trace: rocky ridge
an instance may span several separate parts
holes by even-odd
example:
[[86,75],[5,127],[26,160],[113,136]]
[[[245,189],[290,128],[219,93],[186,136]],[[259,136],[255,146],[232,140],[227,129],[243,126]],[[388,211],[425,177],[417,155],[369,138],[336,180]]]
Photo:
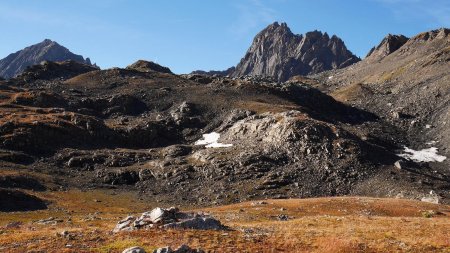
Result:
[[323,71],[342,68],[350,65],[360,60],[347,49],[343,41],[335,35],[330,37],[327,33],[316,31],[309,32],[304,35],[297,35],[292,33],[286,23],[281,23],[275,22],[267,27],[256,35],[250,47],[237,66],[224,71],[195,71],[191,74],[218,75],[236,77],[247,76],[255,76],[270,77],[280,82],[286,81],[292,77],[298,75],[306,75],[319,73]]

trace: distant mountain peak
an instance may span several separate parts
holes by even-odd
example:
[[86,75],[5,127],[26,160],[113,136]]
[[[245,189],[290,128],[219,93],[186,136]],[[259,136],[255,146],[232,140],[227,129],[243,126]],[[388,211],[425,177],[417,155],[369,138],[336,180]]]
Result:
[[126,69],[133,70],[141,72],[158,72],[172,74],[171,70],[167,67],[162,66],[154,62],[150,61],[143,60],[139,60],[134,63],[126,67]]
[[335,35],[330,38],[328,34],[317,30],[309,32],[304,35],[297,35],[292,32],[286,23],[282,23],[274,22],[257,34],[247,52],[231,75],[236,77],[245,75],[274,77],[279,81],[287,81],[291,76],[313,74],[328,70],[345,67],[354,63],[360,60],[347,49],[343,41]]
[[366,58],[379,60],[391,54],[397,50],[405,44],[409,39],[409,38],[403,35],[398,35],[388,34],[387,36],[383,38],[383,39],[378,46],[372,48],[367,55]]
[[41,42],[30,46],[9,55],[5,58],[0,61],[0,76],[7,78],[11,78],[23,72],[27,67],[38,64],[43,61],[54,61],[56,62],[69,60],[73,60],[80,63],[91,65],[91,62],[89,58],[84,59],[83,56],[74,54],[67,49],[56,42],[49,39],[46,39]]

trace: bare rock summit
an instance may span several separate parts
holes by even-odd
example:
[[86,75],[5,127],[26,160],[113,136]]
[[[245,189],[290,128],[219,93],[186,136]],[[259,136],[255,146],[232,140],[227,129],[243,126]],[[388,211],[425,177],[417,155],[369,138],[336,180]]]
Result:
[[22,73],[26,68],[30,66],[39,64],[43,61],[50,61],[57,62],[71,60],[84,64],[91,65],[91,62],[89,58],[84,58],[83,56],[75,54],[71,52],[66,48],[62,46],[56,42],[48,39],[46,39],[39,43],[25,48],[9,55],[5,58],[0,60],[0,75],[4,78],[11,78],[16,76]]
[[268,76],[273,77],[280,82],[285,81],[294,76],[299,75],[306,75],[319,73],[328,70],[343,68],[359,61],[360,59],[347,49],[343,41],[335,35],[330,37],[327,33],[316,31],[309,32],[304,35],[297,35],[291,32],[286,23],[281,23],[275,22],[257,34],[247,52],[235,69],[231,74],[234,77],[249,75],[252,76]]

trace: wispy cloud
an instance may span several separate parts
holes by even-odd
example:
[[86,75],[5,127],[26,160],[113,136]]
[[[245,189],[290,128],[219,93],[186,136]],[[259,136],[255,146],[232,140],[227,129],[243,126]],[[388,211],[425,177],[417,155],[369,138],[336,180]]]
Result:
[[260,0],[245,0],[241,2],[234,5],[239,14],[236,22],[232,24],[231,28],[232,32],[237,36],[241,37],[246,35],[254,29],[262,24],[267,24],[276,21],[277,13],[274,9],[270,7]]
[[142,33],[136,30],[131,27],[103,22],[102,20],[91,17],[85,17],[77,15],[58,14],[54,12],[47,12],[42,10],[38,10],[30,8],[15,8],[0,2],[0,20],[28,24],[31,26],[39,26],[49,28],[49,27],[70,30],[79,30],[90,33],[113,33],[125,32],[130,36],[138,37],[142,36]]
[[424,20],[431,26],[435,26],[450,27],[450,1],[446,0],[432,0],[434,1],[426,0],[372,0],[382,4],[386,6],[394,14],[397,19],[401,20],[408,21],[412,19],[420,19]]

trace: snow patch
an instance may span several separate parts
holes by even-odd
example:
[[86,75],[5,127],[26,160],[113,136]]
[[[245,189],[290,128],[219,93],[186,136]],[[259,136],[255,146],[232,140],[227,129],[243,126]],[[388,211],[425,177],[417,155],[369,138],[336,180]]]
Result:
[[412,160],[418,162],[442,162],[447,159],[446,158],[445,156],[439,155],[437,153],[438,149],[436,147],[432,147],[427,149],[423,149],[419,151],[414,150],[407,147],[404,148],[404,152],[405,153],[397,155],[399,156],[409,160]]
[[195,142],[195,145],[207,145],[204,147],[209,148],[220,148],[231,147],[234,145],[232,144],[227,144],[219,143],[218,141],[220,137],[220,134],[216,132],[212,132],[208,134],[203,134],[203,139],[201,139]]

